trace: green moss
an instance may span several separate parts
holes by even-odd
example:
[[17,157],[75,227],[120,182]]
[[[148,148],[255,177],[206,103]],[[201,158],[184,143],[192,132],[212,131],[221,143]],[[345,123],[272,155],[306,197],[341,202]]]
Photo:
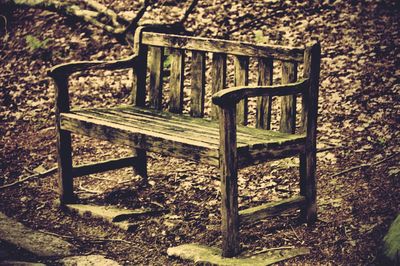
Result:
[[388,259],[395,264],[400,262],[400,213],[390,227],[388,232],[387,234],[384,238],[384,254],[387,258]]

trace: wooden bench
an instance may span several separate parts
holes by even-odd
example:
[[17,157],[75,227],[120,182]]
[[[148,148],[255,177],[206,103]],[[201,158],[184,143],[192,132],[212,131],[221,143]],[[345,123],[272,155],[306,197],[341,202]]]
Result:
[[[312,224],[316,219],[316,130],[320,61],[320,45],[316,42],[304,47],[296,48],[251,44],[232,41],[151,32],[142,27],[135,31],[134,56],[123,60],[108,62],[77,62],[56,66],[49,73],[56,83],[56,117],[60,196],[61,204],[73,203],[76,199],[73,190],[73,177],[124,167],[133,167],[143,178],[147,179],[146,152],[153,152],[200,162],[219,167],[221,184],[222,256],[227,257],[235,256],[240,253],[239,223],[255,221],[294,208],[301,208],[301,218]],[[300,195],[276,203],[272,203],[238,212],[238,187],[237,183],[238,169],[248,166],[290,156],[300,156]],[[133,69],[132,105],[126,106],[70,110],[68,87],[68,79],[72,73],[89,69]],[[95,164],[90,166],[72,167],[71,132],[130,146],[134,149],[134,156]],[[211,72],[212,107],[209,118],[204,118],[206,58],[206,53],[212,53]],[[190,115],[182,114],[184,103],[184,83],[185,55],[191,52],[191,72]],[[168,109],[163,111],[163,58],[167,47],[171,58]],[[280,130],[270,131],[272,100],[273,96],[281,96]],[[247,127],[249,97],[257,97],[257,108],[256,127]],[[258,85],[248,86],[250,58],[258,61]],[[227,55],[234,58],[234,87],[226,89],[227,69]],[[282,67],[281,85],[272,85],[273,65],[280,60]],[[301,124],[296,127],[296,96],[302,96]],[[303,75],[297,80],[297,70],[302,63]],[[148,72],[150,77],[149,86],[145,83]],[[149,99],[146,103],[146,93]]]

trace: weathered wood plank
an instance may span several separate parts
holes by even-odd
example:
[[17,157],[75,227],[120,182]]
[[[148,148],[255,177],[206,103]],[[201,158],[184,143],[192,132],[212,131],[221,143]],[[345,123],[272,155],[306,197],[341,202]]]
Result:
[[191,116],[196,117],[203,117],[204,113],[205,88],[205,78],[206,56],[204,52],[192,51],[191,77],[191,93],[190,112]]
[[220,91],[213,95],[213,103],[221,106],[228,105],[235,103],[246,97],[269,96],[295,95],[300,93],[304,93],[308,85],[308,80],[301,80],[301,81],[293,83],[283,85],[259,86],[251,86],[235,87],[227,89]]
[[216,132],[211,132],[207,136],[206,132],[200,132],[192,130],[188,127],[183,127],[180,125],[175,124],[153,118],[153,120],[145,117],[134,116],[130,114],[118,112],[105,112],[86,112],[82,115],[82,119],[89,118],[107,122],[109,121],[128,128],[133,132],[139,129],[144,132],[146,131],[150,134],[159,134],[160,136],[165,135],[166,137],[170,137],[179,139],[180,138],[194,141],[198,143],[202,143],[207,146],[212,145],[217,145],[219,142]]
[[267,45],[258,45],[247,43],[234,41],[187,36],[183,36],[150,32],[144,32],[142,40],[143,44],[168,47],[191,50],[196,50],[208,52],[229,54],[242,56],[259,57],[266,57],[275,58],[279,60],[293,61],[302,62],[303,56],[304,48]]
[[184,79],[184,55],[185,55],[183,50],[175,49],[170,49],[171,64],[170,87],[170,94],[169,111],[175,113],[181,113],[183,109],[183,101]]
[[269,203],[243,210],[239,212],[239,216],[240,224],[250,223],[254,222],[273,216],[277,215],[283,212],[288,210],[297,209],[301,207],[305,204],[305,196],[296,196],[287,199],[276,202]]
[[[212,77],[211,86],[212,94],[213,94],[225,88],[226,84],[227,66],[226,60],[227,58],[226,54],[217,53],[213,53],[211,72]],[[211,109],[211,116],[214,120],[218,118],[218,107],[212,104]]]
[[305,221],[311,224],[315,222],[317,218],[316,189],[316,152],[317,130],[318,101],[320,68],[321,48],[319,43],[315,43],[306,49],[304,59],[306,66],[303,68],[305,69],[304,76],[310,78],[310,85],[302,101],[309,105],[303,112],[306,117],[305,121],[306,133],[306,146],[304,154],[300,154],[300,194],[306,197],[306,207],[302,210],[301,215]]
[[150,89],[149,94],[150,102],[150,106],[158,110],[162,109],[162,97],[163,75],[163,66],[164,48],[160,47],[148,46],[149,53],[148,57],[150,74]]
[[197,161],[212,165],[218,166],[218,147],[208,146],[201,142],[196,142],[191,140],[179,138],[172,136],[165,135],[136,128],[132,132],[132,128],[108,121],[100,121],[96,119],[85,118],[83,121],[81,116],[73,114],[64,114],[61,120],[62,126],[64,129],[91,137],[96,137],[100,139],[107,140],[112,143],[126,145],[136,148],[144,149],[148,151],[157,152],[165,155]]
[[[186,125],[190,124],[194,127],[198,127],[202,130],[212,130],[214,127],[219,133],[219,124],[211,120],[194,118],[187,115],[180,115],[154,110],[143,108],[137,108],[129,106],[122,106],[114,109],[117,111],[126,112],[133,114],[137,113],[140,115],[144,115],[152,118],[152,119],[156,118],[165,119],[173,124]],[[263,139],[268,142],[267,138],[279,138],[283,135],[285,139],[286,138],[293,135],[274,131],[270,131],[262,130],[255,128],[242,126],[238,125],[237,128],[237,137],[247,136],[253,138],[256,136],[262,136],[262,140]],[[103,110],[101,109],[92,109],[95,110]]]
[[[294,133],[296,128],[296,95],[289,96],[285,96],[281,97],[281,111],[280,130],[281,132],[290,133]],[[297,80],[297,63],[286,62],[282,62],[282,84],[292,83]]]
[[136,106],[144,106],[146,98],[146,83],[147,61],[147,55],[148,51],[147,46],[141,45],[138,49],[138,53],[137,59],[140,64],[136,65],[133,69],[132,82],[131,99],[131,103]]
[[71,133],[67,131],[61,129],[60,114],[64,112],[69,112],[70,109],[69,102],[68,77],[64,76],[54,77],[56,87],[55,96],[56,102],[55,111],[56,123],[57,145],[58,176],[60,204],[73,203],[76,199],[76,198],[73,192],[72,159]]
[[[178,142],[186,143],[188,146],[182,149],[186,150],[179,156],[184,158],[184,154],[190,153],[190,144],[195,146],[187,159],[209,163],[203,156],[211,155],[195,148],[199,146],[211,147],[216,150],[218,149],[219,137],[218,124],[214,121],[209,121],[202,119],[142,108],[125,107],[118,109],[101,109],[74,111],[70,114],[62,114],[63,128],[79,133],[94,130],[95,132],[86,133],[94,136],[101,135],[103,140],[114,135],[117,140],[110,139],[118,143],[129,143],[129,138],[133,138],[142,144],[133,147],[139,147],[163,153],[165,152],[169,153],[170,146],[172,146],[171,151],[175,150],[177,146],[186,144],[175,144]],[[283,157],[289,155],[295,155],[304,150],[305,135],[294,135],[259,129],[241,126],[237,126],[237,142],[239,163],[240,167],[267,161]],[[212,165],[217,165],[216,158],[211,158]],[[156,144],[150,143],[154,136],[157,138]],[[103,125],[96,129],[97,125],[91,125],[92,123]],[[126,141],[117,139],[126,137]],[[113,127],[117,129],[108,129],[108,127]],[[84,128],[79,128],[82,123]],[[195,155],[198,151],[201,155]],[[120,128],[123,132],[118,132]],[[180,154],[179,147],[177,153]],[[146,141],[148,142],[148,148],[147,148]],[[217,157],[215,152],[213,156]]]
[[113,159],[105,161],[88,164],[76,166],[73,167],[73,171],[72,172],[74,177],[76,177],[93,174],[95,173],[99,173],[111,170],[119,169],[120,168],[129,167],[137,163],[137,157],[135,156],[129,156],[131,157],[127,157],[118,159]]
[[[156,132],[167,135],[172,135],[177,137],[195,140],[199,140],[205,143],[214,144],[219,143],[219,133],[218,124],[214,121],[209,121],[201,119],[175,115],[169,115],[166,113],[143,109],[136,108],[104,109],[84,110],[74,113],[86,117],[108,121],[110,121],[132,128],[146,129],[152,132]],[[263,145],[279,143],[280,146],[304,139],[303,135],[294,135],[240,126],[237,129],[237,141],[238,147],[247,146],[263,147]]]
[[237,161],[236,132],[236,109],[234,104],[231,108],[220,108],[219,118],[220,128],[220,143],[219,148],[221,188],[221,214],[222,224],[221,228],[222,234],[222,257],[233,257],[239,254],[240,250],[239,228],[238,209],[238,196],[237,173],[238,166]]
[[[247,86],[248,84],[249,57],[238,56],[234,56],[234,65],[235,81],[234,83],[236,87],[241,86]],[[237,105],[237,123],[241,125],[247,125],[248,107],[248,102],[247,97],[244,97]]]
[[[257,99],[256,120],[256,127],[270,130],[271,119],[272,96],[264,96]],[[258,85],[265,86],[272,85],[273,81],[273,59],[267,58],[258,58]]]
[[256,144],[251,147],[238,147],[238,167],[243,168],[249,166],[274,160],[281,159],[292,156],[298,155],[303,151],[305,146],[303,137],[303,141],[300,139],[293,140],[292,142],[287,141],[284,145],[275,144],[273,145],[259,145],[262,147],[256,148]]

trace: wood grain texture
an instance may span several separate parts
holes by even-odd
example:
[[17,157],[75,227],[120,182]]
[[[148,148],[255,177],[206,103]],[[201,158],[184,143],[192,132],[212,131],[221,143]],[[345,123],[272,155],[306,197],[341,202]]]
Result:
[[[272,101],[273,100],[272,96],[264,96],[257,99],[256,120],[256,127],[270,130],[271,121]],[[258,58],[258,85],[265,86],[272,85],[273,81],[273,59],[269,58]]]
[[221,194],[221,214],[222,224],[221,228],[222,234],[222,257],[233,257],[239,254],[240,250],[239,227],[238,205],[237,164],[236,130],[236,116],[235,104],[230,108],[220,108],[219,118],[220,136],[219,152],[220,162]]
[[126,69],[134,67],[138,61],[137,54],[123,59],[111,61],[80,61],[61,64],[55,66],[49,70],[48,75],[52,77],[63,76],[69,76],[76,72],[88,70],[109,70]]
[[212,99],[213,103],[221,106],[226,105],[231,105],[232,103],[236,103],[241,100],[248,97],[273,96],[292,95],[296,95],[300,93],[304,93],[309,83],[309,80],[301,80],[301,81],[293,83],[282,85],[260,86],[249,86],[235,87],[227,89],[220,91],[213,95]]
[[140,64],[132,68],[133,69],[132,82],[131,99],[131,103],[135,106],[145,106],[146,90],[146,85],[147,63],[147,55],[148,51],[147,46],[142,45],[137,48],[138,54],[137,59]]
[[295,209],[301,208],[305,203],[305,196],[295,196],[290,198],[275,202],[273,202],[243,210],[239,212],[239,216],[240,224],[252,223],[269,217],[278,215],[283,212]]
[[61,129],[61,124],[60,117],[61,113],[67,112],[71,111],[70,110],[68,83],[68,76],[54,76],[56,92],[55,90],[55,100],[56,104],[55,109],[56,124],[57,144],[58,177],[60,204],[73,203],[76,199],[76,198],[73,192],[72,159],[71,132]]
[[175,48],[190,50],[194,50],[217,53],[221,53],[251,57],[266,57],[275,58],[280,60],[303,62],[303,58],[304,48],[268,45],[259,45],[248,43],[227,40],[206,38],[188,36],[184,36],[150,32],[144,32],[142,40],[143,44]]
[[[213,53],[211,72],[212,77],[211,86],[212,94],[214,94],[219,91],[225,88],[226,84],[227,69],[227,65],[226,61],[227,57],[226,54],[217,53]],[[214,120],[218,118],[218,107],[212,104],[211,109],[211,116]]]
[[205,84],[206,56],[204,52],[194,51],[192,53],[191,76],[191,92],[190,99],[191,97],[190,108],[190,112],[191,116],[196,117],[203,117],[204,113],[205,89]]
[[113,159],[105,161],[88,164],[76,166],[74,166],[72,172],[74,177],[76,177],[93,174],[95,173],[99,173],[111,170],[115,170],[120,168],[129,167],[137,163],[137,157],[135,156],[131,156],[129,157],[121,158],[117,159]]
[[305,68],[304,76],[310,78],[310,84],[308,90],[305,94],[303,100],[308,106],[304,115],[306,116],[306,145],[305,152],[300,155],[300,194],[306,197],[306,207],[302,210],[301,215],[305,221],[311,224],[315,222],[317,218],[316,189],[316,152],[317,130],[318,101],[321,51],[320,44],[317,42],[308,47],[305,54],[305,62],[307,65]]
[[[219,142],[219,131],[217,122],[196,118],[141,108],[136,108],[127,106],[119,108],[97,109],[73,111],[69,114],[62,114],[62,128],[71,131],[110,140],[116,143],[126,143],[133,147],[170,154],[169,152],[176,150],[176,155],[181,158],[190,153],[189,159],[218,166],[217,153]],[[296,144],[304,148],[304,136],[287,134],[248,127],[238,126],[236,136],[240,164],[246,165],[280,157],[291,151],[297,152],[300,148]],[[139,139],[133,144],[128,140],[124,140],[123,138]],[[155,139],[156,143],[145,143]],[[180,145],[184,146],[180,152]],[[180,141],[184,144],[175,144]],[[204,147],[207,151],[198,147]]]
[[[249,62],[249,58],[247,57],[239,56],[235,56],[234,59],[234,79],[235,77],[234,83],[235,87],[242,86],[247,86],[248,84],[248,80]],[[244,97],[237,105],[236,110],[237,108],[237,123],[241,125],[247,125],[248,111],[248,102],[247,97]]]
[[[281,97],[281,111],[280,130],[281,132],[290,133],[294,133],[296,128],[296,95],[291,96],[285,96]],[[292,83],[297,80],[297,63],[286,62],[282,62],[282,84]]]
[[148,179],[147,164],[147,154],[145,149],[135,148],[132,151],[132,156],[136,158],[132,163],[133,171],[135,175],[138,175],[142,177],[142,179],[143,183],[147,183]]
[[149,46],[148,49],[149,51],[148,56],[150,75],[150,90],[149,92],[150,106],[155,109],[160,110],[162,107],[162,97],[163,75],[163,66],[164,48],[159,47]]
[[184,50],[174,49],[170,49],[171,64],[170,87],[170,92],[169,111],[175,113],[181,113],[183,108],[183,100],[184,78]]

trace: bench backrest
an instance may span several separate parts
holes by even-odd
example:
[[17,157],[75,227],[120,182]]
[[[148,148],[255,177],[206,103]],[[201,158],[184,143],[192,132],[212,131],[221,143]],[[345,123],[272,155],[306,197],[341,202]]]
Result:
[[[273,66],[275,61],[281,61],[282,70],[281,83],[285,84],[297,81],[299,63],[303,68],[303,78],[308,78],[313,74],[317,80],[315,84],[310,86],[310,90],[303,95],[301,117],[300,132],[307,131],[307,121],[316,123],[316,109],[318,92],[319,58],[319,44],[315,44],[302,48],[265,45],[261,45],[225,40],[150,32],[146,32],[143,28],[138,28],[135,34],[135,52],[139,57],[140,67],[134,71],[134,87],[132,93],[132,98],[135,105],[141,106],[145,105],[146,89],[146,74],[150,75],[148,96],[150,107],[157,109],[162,109],[163,90],[163,63],[165,48],[168,48],[170,59],[169,99],[168,108],[170,112],[179,113],[183,112],[183,101],[185,62],[185,53],[191,53],[191,61],[190,76],[191,80],[190,105],[190,115],[194,117],[203,117],[206,92],[206,53],[212,53],[211,72],[211,94],[226,88],[227,68],[227,55],[233,56],[234,68],[234,86],[248,85],[249,79],[249,60],[258,60],[258,85],[273,85]],[[281,96],[280,132],[294,133],[296,126],[296,95]],[[271,125],[271,114],[272,98],[267,96],[257,98],[256,126],[261,128],[270,129]],[[243,125],[247,125],[248,111],[248,103],[246,98],[237,105],[237,122]],[[218,117],[217,107],[212,104],[210,116],[214,119]]]

